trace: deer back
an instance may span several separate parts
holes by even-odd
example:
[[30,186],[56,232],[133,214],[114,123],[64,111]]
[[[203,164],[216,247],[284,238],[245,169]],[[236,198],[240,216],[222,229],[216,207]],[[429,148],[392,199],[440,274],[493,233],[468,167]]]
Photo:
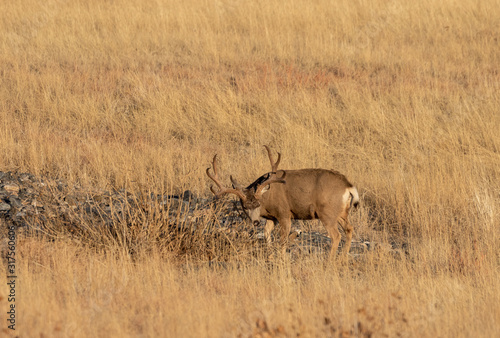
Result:
[[298,219],[313,219],[318,217],[316,213],[319,208],[329,207],[341,207],[346,189],[354,186],[347,180],[345,176],[335,171],[323,169],[301,169],[299,170],[284,170],[286,173],[286,184],[272,185],[268,191],[263,195],[261,204],[262,208],[261,212],[263,217],[273,219],[277,219],[281,217],[290,217]]

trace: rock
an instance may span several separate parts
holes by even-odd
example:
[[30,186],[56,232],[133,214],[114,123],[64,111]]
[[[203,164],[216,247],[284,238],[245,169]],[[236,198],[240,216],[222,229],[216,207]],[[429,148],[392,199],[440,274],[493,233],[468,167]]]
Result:
[[8,204],[3,202],[0,202],[0,211],[9,211],[11,208],[12,207]]
[[23,205],[20,199],[16,196],[13,196],[9,197],[9,202],[11,206],[15,208],[19,208],[23,206]]
[[34,181],[35,178],[34,175],[33,175],[29,173],[21,173],[18,178],[19,182],[23,183],[27,182],[31,182]]
[[3,186],[3,190],[4,190],[11,193],[18,193],[20,189],[18,185],[16,184],[6,184]]
[[17,212],[15,216],[17,218],[22,218],[27,216],[27,213],[23,211],[19,211],[21,212]]
[[195,195],[189,190],[185,190],[187,191],[184,191],[182,195],[182,199],[187,202],[188,202],[195,199]]

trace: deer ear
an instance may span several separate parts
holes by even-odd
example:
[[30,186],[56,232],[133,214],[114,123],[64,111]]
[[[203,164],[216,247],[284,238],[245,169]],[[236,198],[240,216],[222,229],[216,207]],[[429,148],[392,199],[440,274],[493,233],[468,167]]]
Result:
[[267,186],[263,188],[261,194],[265,193],[266,192],[270,189],[270,185],[267,185]]
[[232,177],[232,176],[231,174],[230,179],[232,183],[233,188],[236,189],[242,190],[243,189],[241,185],[237,182],[237,180]]

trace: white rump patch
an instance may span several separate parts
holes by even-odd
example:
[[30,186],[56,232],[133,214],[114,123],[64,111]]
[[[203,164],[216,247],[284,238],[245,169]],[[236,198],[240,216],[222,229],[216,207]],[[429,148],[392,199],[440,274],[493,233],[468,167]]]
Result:
[[346,188],[346,190],[344,194],[343,195],[343,200],[344,208],[347,208],[358,203],[359,203],[359,195],[357,189],[354,187],[349,187],[351,188]]
[[343,205],[342,205],[344,210],[348,208],[350,204],[351,193],[349,189],[350,188],[347,188],[342,196],[342,201]]

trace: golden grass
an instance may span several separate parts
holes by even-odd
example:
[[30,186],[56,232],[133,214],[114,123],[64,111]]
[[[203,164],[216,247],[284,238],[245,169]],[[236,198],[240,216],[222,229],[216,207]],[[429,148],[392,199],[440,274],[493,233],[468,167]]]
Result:
[[[144,248],[130,257],[125,246],[117,242],[97,249],[67,237],[48,243],[41,239],[20,237],[19,333],[23,336],[172,336],[331,335],[492,336],[500,330],[499,291],[500,141],[500,93],[498,5],[490,0],[402,2],[394,1],[209,1],[21,1],[0,3],[0,170],[20,170],[63,179],[82,186],[168,193],[189,189],[201,196],[210,196],[205,170],[214,154],[219,153],[223,178],[231,174],[247,184],[270,168],[262,144],[268,144],[283,154],[282,168],[324,167],[342,171],[360,190],[363,206],[352,218],[357,238],[408,245],[401,261],[386,252],[376,252],[342,266],[325,268],[314,258],[269,264],[237,253],[225,269],[208,268],[204,256],[170,254],[161,245]],[[1,304],[6,305],[7,288],[0,288]]]
[[443,269],[432,272],[425,261],[409,262],[405,260],[395,260],[385,253],[371,253],[351,266],[324,267],[317,258],[305,258],[294,263],[278,262],[269,265],[260,261],[211,267],[188,260],[169,259],[153,252],[133,260],[128,255],[117,252],[94,252],[71,241],[42,242],[28,238],[20,243],[20,264],[18,312],[20,316],[18,326],[22,336],[94,336],[98,337],[119,336],[177,336],[188,337],[211,336],[296,336],[368,336],[372,334],[379,336],[493,336],[498,328],[498,280],[493,266],[483,266],[481,270],[471,270],[468,275],[450,273]]

